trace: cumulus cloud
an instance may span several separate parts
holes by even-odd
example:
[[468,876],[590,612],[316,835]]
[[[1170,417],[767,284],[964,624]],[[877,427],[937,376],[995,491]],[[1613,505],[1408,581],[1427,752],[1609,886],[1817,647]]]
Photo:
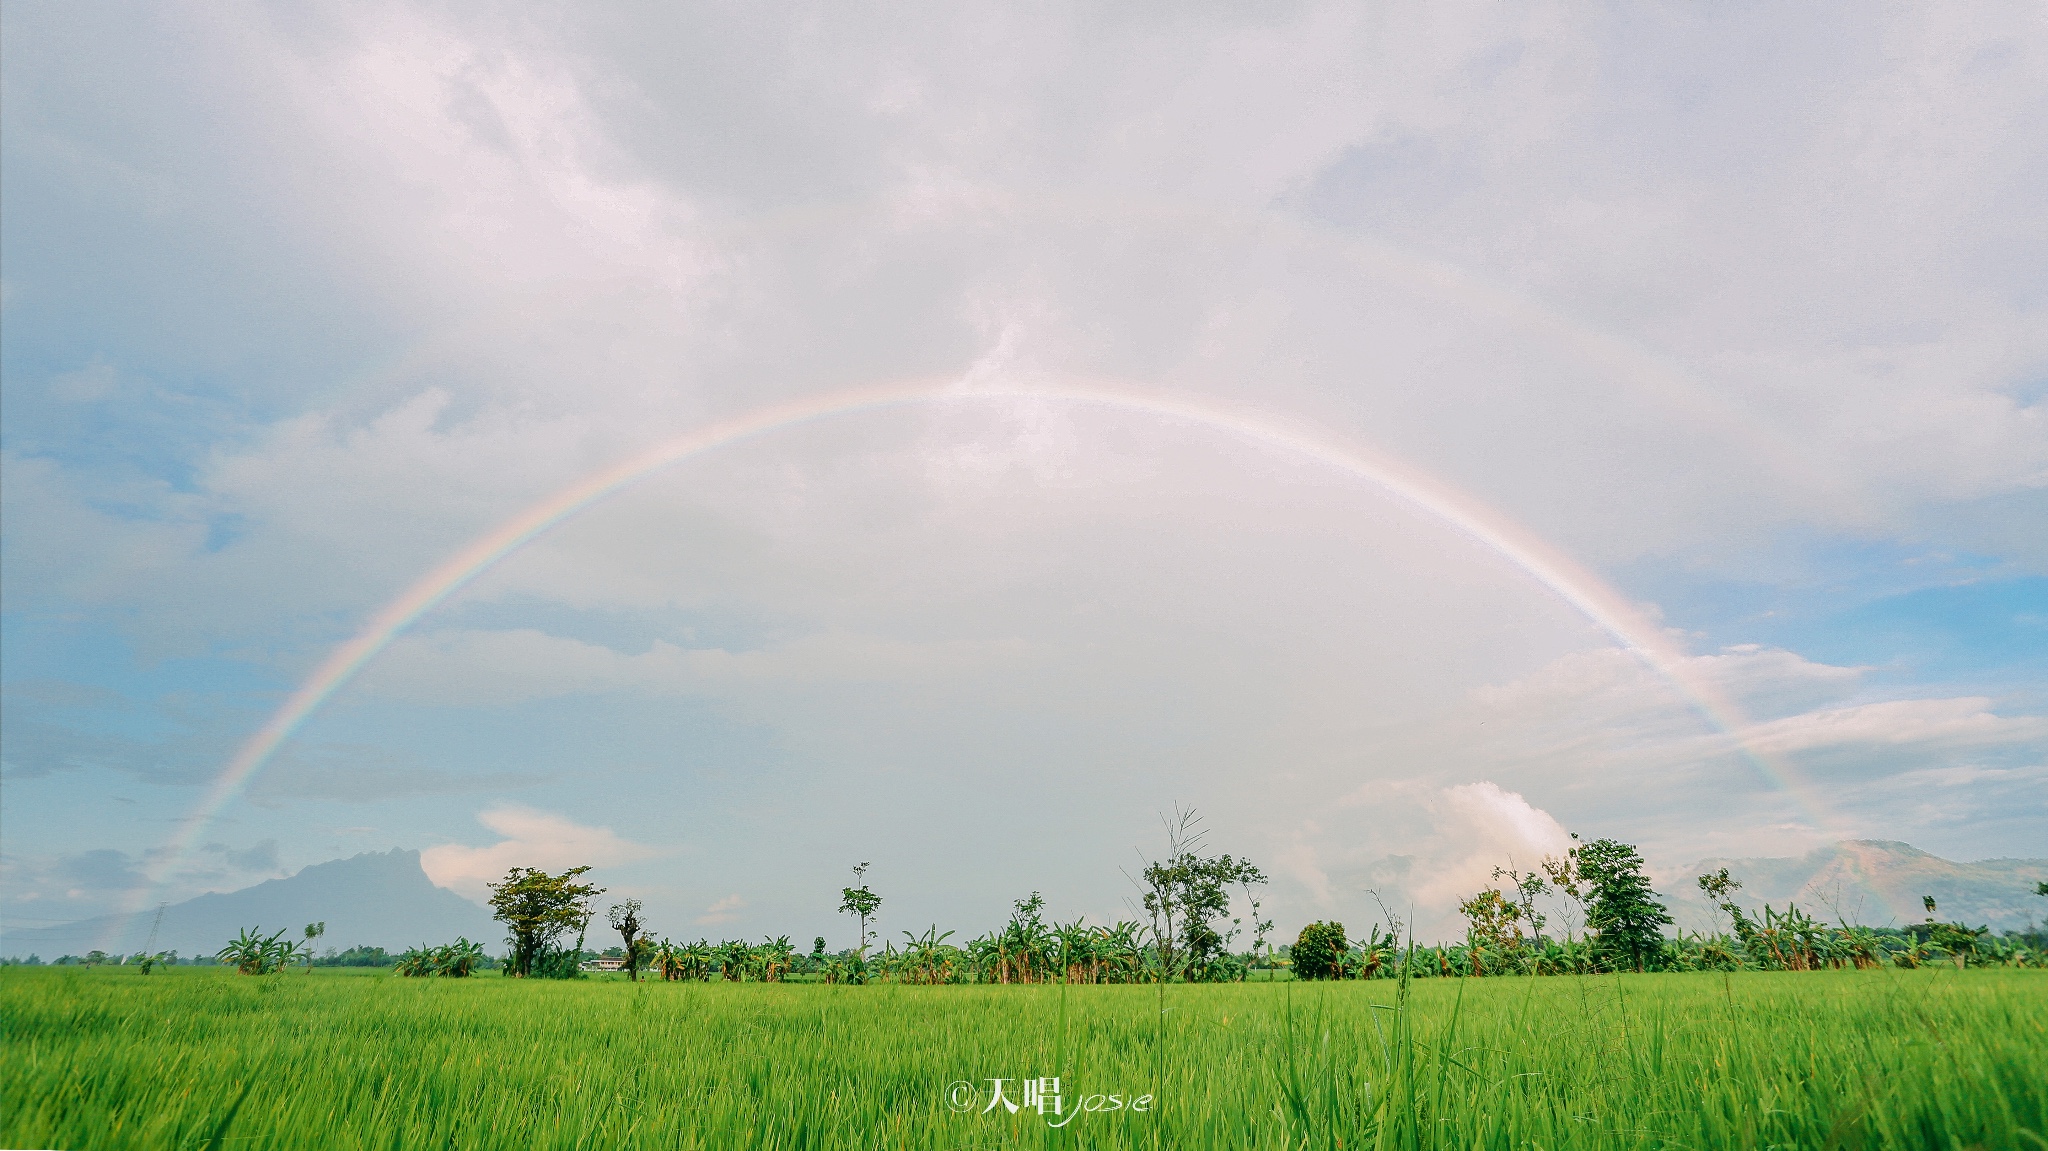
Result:
[[1526,872],[1536,868],[1545,856],[1559,856],[1571,846],[1568,832],[1553,816],[1490,781],[1441,787],[1411,782],[1377,783],[1360,787],[1299,827],[1276,872],[1308,889],[1316,916],[1377,921],[1385,928],[1387,912],[1402,918],[1425,940],[1455,932],[1457,902],[1494,882],[1493,869],[1515,866]]
[[505,804],[478,813],[476,821],[504,838],[483,848],[450,843],[427,848],[421,852],[422,868],[434,883],[480,901],[488,897],[488,883],[500,881],[512,866],[557,870],[577,866],[608,867],[659,856],[659,850],[626,840],[608,828],[584,826],[557,814]]

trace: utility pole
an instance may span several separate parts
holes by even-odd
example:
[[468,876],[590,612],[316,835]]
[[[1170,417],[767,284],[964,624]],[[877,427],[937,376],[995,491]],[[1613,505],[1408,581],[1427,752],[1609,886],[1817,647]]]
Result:
[[156,953],[155,949],[162,918],[167,907],[167,900],[160,903],[152,924],[152,928],[144,949],[144,973],[148,974],[154,964]]

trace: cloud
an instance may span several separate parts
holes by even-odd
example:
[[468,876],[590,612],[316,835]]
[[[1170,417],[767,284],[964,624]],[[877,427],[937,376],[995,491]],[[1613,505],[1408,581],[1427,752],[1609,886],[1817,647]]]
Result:
[[7,925],[42,926],[88,918],[108,910],[111,903],[144,888],[172,901],[209,891],[231,890],[284,873],[277,839],[266,839],[241,848],[222,842],[207,842],[166,875],[170,855],[164,847],[151,847],[138,852],[107,848],[44,854],[9,853],[0,863],[0,908]]
[[[1690,703],[1684,688],[1645,668],[1641,661],[1623,649],[1609,647],[1564,654],[1516,681],[1479,687],[1471,695],[1478,704],[1497,711],[1535,713],[1569,707],[1576,715],[1598,708],[1610,714]],[[1749,711],[1774,716],[1840,700],[1860,689],[1868,668],[1826,664],[1780,648],[1741,644],[1681,659],[1681,670],[1687,679],[1710,683]]]
[[1985,696],[1956,698],[1899,700],[1817,711],[1787,717],[1743,730],[1738,736],[1742,743],[1770,754],[1876,745],[1933,752],[2034,743],[2048,740],[2048,716],[2004,716],[1991,711],[1993,701]]
[[66,882],[80,887],[110,889],[126,889],[134,887],[145,881],[143,875],[123,852],[107,849],[98,849],[59,859],[55,869],[56,877]]
[[947,677],[1012,666],[1033,656],[1030,643],[1020,640],[918,642],[893,636],[831,632],[808,635],[759,649],[688,648],[657,638],[643,652],[631,653],[577,639],[524,628],[496,631],[449,629],[401,639],[366,679],[363,687],[382,696],[442,706],[493,706],[554,697],[630,692],[654,696],[717,695],[859,683],[943,682]]
[[[1044,403],[877,410],[787,427],[653,475],[527,544],[443,603],[320,712],[231,815],[283,843],[326,802],[409,842],[443,842],[471,806],[434,797],[522,786],[562,821],[613,820],[623,836],[683,824],[739,859],[773,826],[808,844],[759,867],[816,870],[851,808],[885,841],[972,823],[978,883],[1032,864],[1034,845],[952,812],[1019,810],[1053,788],[1088,796],[1034,835],[1119,842],[1167,796],[1201,803],[1294,862],[1307,899],[1351,898],[1303,817],[1366,785],[1421,788],[1392,809],[1474,842],[1536,841],[1447,795],[1480,779],[1573,827],[1613,829],[1681,854],[1780,854],[1807,846],[1698,841],[1856,830],[1911,836],[1974,795],[2037,756],[2039,686],[1920,674],[1871,629],[1830,623],[1837,600],[1940,582],[1964,567],[2047,571],[2040,497],[2048,480],[2039,200],[2048,153],[2029,125],[2048,67],[2030,12],[1969,4],[1883,11],[1846,39],[1829,13],[1386,8],[1315,2],[1264,12],[1180,6],[1117,16],[966,3],[910,25],[857,8],[483,10],[362,8],[297,19],[173,5],[109,19],[72,4],[9,11],[6,453],[1,458],[9,673],[121,685],[123,701],[8,698],[9,841],[51,854],[131,842],[91,788],[101,767],[161,785],[146,814],[165,828],[275,702],[390,598],[495,524],[577,479],[718,417],[869,380],[1069,373],[1258,411],[1395,454],[1471,493],[1659,608],[1751,718],[1741,733],[1816,776],[1842,821],[1798,811],[1664,685],[1519,571],[1345,477],[1181,423]],[[681,906],[765,876],[713,877]],[[1466,857],[1414,850],[1467,879]]]
[[1456,933],[1456,902],[1494,883],[1493,869],[1514,866],[1526,872],[1537,867],[1543,857],[1562,855],[1570,846],[1569,834],[1556,819],[1521,796],[1486,780],[1441,788],[1411,781],[1363,785],[1300,825],[1275,872],[1307,888],[1317,917],[1369,919],[1385,925],[1387,911],[1403,919],[1424,940]]
[[266,839],[248,848],[238,850],[221,843],[207,843],[200,850],[219,856],[227,867],[242,871],[275,872],[280,868],[278,842],[274,839]]
[[738,912],[747,905],[747,901],[738,894],[734,893],[718,900],[707,908],[705,913],[695,918],[693,922],[699,925],[714,925],[728,923],[738,918]]
[[502,805],[479,812],[477,821],[504,838],[486,848],[444,843],[421,852],[422,868],[434,883],[480,901],[488,897],[488,884],[501,880],[513,866],[557,870],[576,866],[609,867],[659,856],[657,849],[628,841],[607,828],[583,826],[559,815],[518,806]]
[[2048,738],[2048,716],[1999,714],[1990,696],[1858,700],[1869,695],[1869,668],[1830,665],[1759,645],[1740,645],[1688,659],[1689,671],[1706,677],[1758,718],[1726,733],[1705,729],[1680,690],[1617,649],[1566,654],[1523,679],[1476,689],[1471,702],[1494,723],[1505,725],[1507,740],[1528,748],[1550,731],[1559,751],[1579,747],[1582,733],[1600,732],[1619,761],[1645,768],[1681,759],[1728,755],[1740,749],[1795,762],[1850,756],[1861,780],[1912,769],[1944,754],[2038,747]]

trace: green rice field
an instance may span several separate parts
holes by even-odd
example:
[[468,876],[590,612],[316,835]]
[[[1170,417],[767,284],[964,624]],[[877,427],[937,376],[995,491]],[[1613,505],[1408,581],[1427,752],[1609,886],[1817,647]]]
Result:
[[[332,969],[247,977],[219,968],[161,970],[0,968],[0,1145],[16,1148],[1085,1148],[2048,1148],[2048,975],[2033,970],[1907,970],[1420,980],[1403,992],[1395,981],[1174,986],[830,986],[813,984],[409,979]],[[1059,1089],[1027,1106],[1027,1081],[1055,1077]]]

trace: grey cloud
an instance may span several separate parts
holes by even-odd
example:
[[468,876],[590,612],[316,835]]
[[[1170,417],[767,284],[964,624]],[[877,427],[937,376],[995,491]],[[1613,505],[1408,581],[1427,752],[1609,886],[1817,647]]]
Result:
[[131,890],[146,881],[144,875],[126,853],[111,849],[98,849],[60,858],[53,869],[55,877],[64,882],[98,890]]
[[209,843],[202,846],[202,851],[219,857],[227,867],[243,871],[262,872],[276,872],[279,867],[278,840],[267,839],[245,849],[237,850],[221,843]]
[[65,682],[43,681],[8,685],[5,693],[4,732],[0,732],[0,753],[7,775],[29,780],[84,769],[111,769],[150,782],[174,784],[197,782],[217,771],[256,720],[233,700],[201,695],[171,695],[140,701],[110,690]]

